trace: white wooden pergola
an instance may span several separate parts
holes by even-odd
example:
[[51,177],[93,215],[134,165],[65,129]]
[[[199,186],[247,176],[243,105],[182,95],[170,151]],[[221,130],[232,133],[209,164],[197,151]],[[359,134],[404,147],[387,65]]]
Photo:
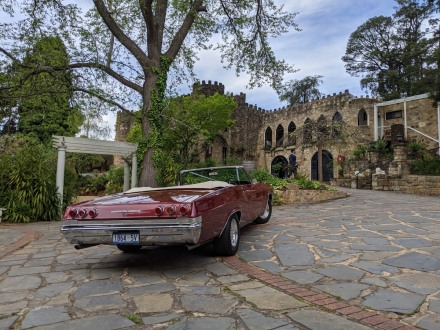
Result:
[[57,189],[60,201],[60,205],[62,205],[64,184],[65,158],[66,152],[109,155],[119,155],[123,157],[124,161],[124,191],[130,189],[130,185],[129,181],[130,177],[130,168],[127,159],[131,157],[132,159],[132,165],[131,188],[137,187],[137,160],[136,156],[137,144],[133,143],[107,141],[94,139],[59,136],[52,136],[53,142],[53,146],[58,149],[58,155],[56,181]]

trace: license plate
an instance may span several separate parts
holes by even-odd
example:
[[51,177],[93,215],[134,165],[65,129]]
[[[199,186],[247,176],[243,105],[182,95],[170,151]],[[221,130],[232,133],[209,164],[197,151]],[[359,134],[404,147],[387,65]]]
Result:
[[140,238],[139,232],[113,232],[112,239],[113,237],[113,244],[139,244],[139,236]]

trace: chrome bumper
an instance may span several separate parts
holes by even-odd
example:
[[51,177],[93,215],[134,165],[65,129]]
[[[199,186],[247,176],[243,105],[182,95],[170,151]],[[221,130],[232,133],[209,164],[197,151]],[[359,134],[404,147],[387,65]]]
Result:
[[197,244],[200,237],[202,226],[202,216],[194,218],[160,219],[136,220],[114,220],[92,221],[64,220],[62,226],[61,231],[69,243],[74,244],[113,244],[112,234],[116,231],[139,231],[140,235],[140,245],[168,245],[191,244]]

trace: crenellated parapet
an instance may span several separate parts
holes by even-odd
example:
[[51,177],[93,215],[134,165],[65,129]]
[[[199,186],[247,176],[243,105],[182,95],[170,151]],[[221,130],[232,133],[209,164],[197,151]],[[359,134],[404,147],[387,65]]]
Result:
[[216,81],[215,80],[213,84],[209,79],[207,84],[204,79],[202,82],[197,82],[193,84],[193,93],[199,93],[203,94],[207,96],[211,96],[215,94],[215,93],[219,93],[220,95],[224,95],[225,91],[225,88],[223,84]]

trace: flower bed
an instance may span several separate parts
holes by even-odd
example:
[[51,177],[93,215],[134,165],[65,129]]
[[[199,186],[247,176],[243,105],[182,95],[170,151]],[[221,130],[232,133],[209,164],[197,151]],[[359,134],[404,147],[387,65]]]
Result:
[[305,176],[297,175],[297,179],[284,179],[278,178],[265,171],[257,170],[250,175],[259,182],[269,184],[272,186],[274,193],[273,205],[277,205],[297,203],[304,203],[317,202],[332,199],[345,197],[348,195],[343,192],[339,192],[334,188],[326,185],[318,181],[312,180],[308,180]]

